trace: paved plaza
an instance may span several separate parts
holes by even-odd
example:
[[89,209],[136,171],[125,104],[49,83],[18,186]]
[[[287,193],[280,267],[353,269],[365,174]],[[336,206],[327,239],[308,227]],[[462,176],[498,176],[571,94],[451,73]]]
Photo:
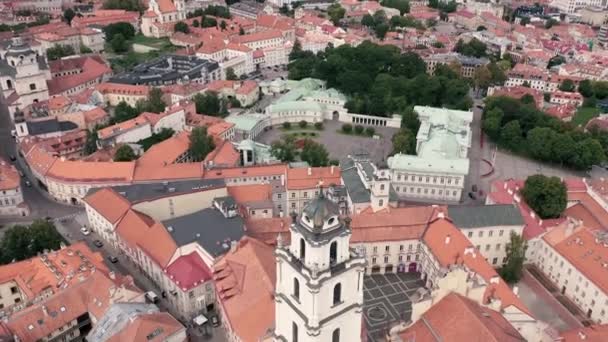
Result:
[[365,323],[367,330],[367,337],[369,342],[380,341],[384,341],[385,334],[392,325],[393,322],[410,319],[412,310],[410,297],[415,293],[417,289],[423,287],[424,284],[420,278],[420,273],[400,273],[396,274],[379,274],[366,277],[364,281],[364,304],[363,312]]
[[[343,160],[347,155],[358,154],[363,151],[368,154],[373,161],[377,163],[382,161],[386,161],[386,158],[392,150],[392,145],[391,138],[398,129],[387,127],[374,127],[375,131],[380,136],[379,140],[369,137],[342,134],[338,132],[344,123],[336,121],[324,121],[324,130],[318,131],[311,128],[305,130],[308,132],[316,132],[318,135],[312,139],[324,145],[329,153],[331,159]],[[271,130],[262,133],[255,139],[259,142],[270,145],[274,140],[279,140],[282,135],[301,131],[295,122],[291,131],[285,131],[276,126]]]

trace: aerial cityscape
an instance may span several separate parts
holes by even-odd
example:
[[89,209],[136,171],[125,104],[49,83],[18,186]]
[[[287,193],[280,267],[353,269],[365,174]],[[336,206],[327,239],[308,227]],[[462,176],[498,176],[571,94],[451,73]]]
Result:
[[0,0],[0,342],[86,341],[93,342],[516,342],[608,342],[608,0],[65,0]]

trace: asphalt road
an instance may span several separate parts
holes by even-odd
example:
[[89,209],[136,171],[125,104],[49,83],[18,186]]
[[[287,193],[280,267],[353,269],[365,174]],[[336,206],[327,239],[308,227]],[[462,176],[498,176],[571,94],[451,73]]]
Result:
[[[14,164],[20,170],[24,171],[26,177],[22,178],[21,183],[25,202],[30,206],[31,214],[26,217],[0,217],[0,224],[4,224],[12,222],[24,222],[31,221],[38,218],[50,217],[54,218],[67,216],[83,211],[83,208],[60,204],[47,197],[46,192],[38,187],[32,176],[24,165],[23,160],[19,158],[16,150],[16,144],[10,133],[13,128],[7,108],[4,104],[0,104],[0,156],[8,162],[11,155],[18,157],[18,159]],[[25,184],[26,179],[30,179],[33,187],[27,187]]]

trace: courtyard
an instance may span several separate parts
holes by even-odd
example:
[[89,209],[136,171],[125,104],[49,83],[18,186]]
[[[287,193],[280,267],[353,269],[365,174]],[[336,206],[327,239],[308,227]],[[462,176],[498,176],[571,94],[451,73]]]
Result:
[[412,307],[410,297],[420,288],[424,286],[424,282],[420,278],[420,273],[411,272],[413,273],[381,274],[375,274],[364,278],[364,293],[363,316],[366,328],[367,336],[367,340],[371,342],[384,341],[387,330],[391,327],[394,322],[411,319]]
[[276,126],[271,129],[260,134],[256,139],[259,142],[270,145],[274,141],[279,140],[283,134],[291,134],[304,131],[316,133],[314,137],[306,136],[306,137],[324,145],[329,153],[331,159],[344,160],[348,155],[357,154],[364,152],[370,156],[375,163],[384,162],[392,149],[392,144],[391,139],[398,129],[387,127],[374,127],[378,139],[366,136],[348,135],[340,133],[341,128],[344,123],[334,120],[323,122],[324,130],[315,130],[310,122],[308,128],[303,130],[298,127],[297,123],[292,124],[292,130],[283,130],[280,126]]

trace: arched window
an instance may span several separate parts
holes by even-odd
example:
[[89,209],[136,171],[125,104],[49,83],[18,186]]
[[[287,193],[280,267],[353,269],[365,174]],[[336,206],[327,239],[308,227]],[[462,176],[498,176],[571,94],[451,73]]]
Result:
[[330,256],[329,254],[330,260],[330,265],[332,265],[336,263],[337,261],[337,241],[335,241],[331,243],[330,248]]
[[341,301],[341,283],[337,283],[334,287],[333,292],[333,305],[336,305],[340,303]]
[[303,238],[301,238],[300,241],[300,259],[303,261],[305,257],[306,251],[306,247],[305,242]]
[[298,342],[298,327],[296,323],[294,322],[292,322],[292,342]]
[[385,188],[385,185],[383,184],[380,185],[380,189],[382,192]]
[[297,278],[294,278],[293,283],[293,295],[299,302],[299,282]]
[[337,328],[333,331],[332,336],[332,342],[339,342],[340,340],[340,330],[341,329]]

